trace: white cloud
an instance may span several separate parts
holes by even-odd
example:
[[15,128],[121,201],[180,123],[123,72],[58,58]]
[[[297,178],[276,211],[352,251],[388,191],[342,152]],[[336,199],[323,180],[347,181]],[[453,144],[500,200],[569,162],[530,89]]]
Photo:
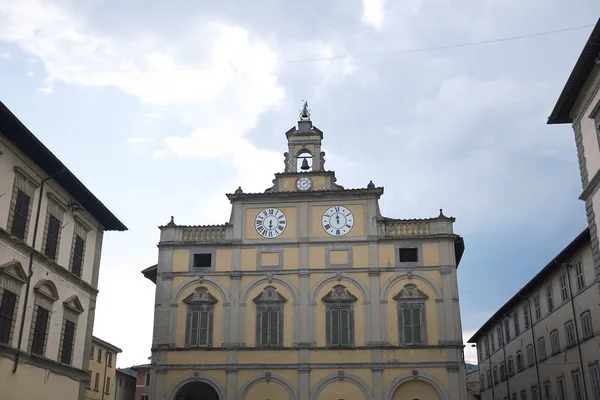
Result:
[[[181,107],[176,110],[184,122],[193,127],[191,135],[166,138],[163,147],[154,153],[158,156],[172,154],[179,157],[230,157],[245,183],[248,177],[250,187],[255,188],[256,168],[273,168],[266,162],[259,167],[254,161],[258,151],[264,159],[275,159],[275,155],[259,150],[244,138],[244,134],[256,125],[261,113],[281,103],[284,93],[277,80],[277,55],[269,47],[243,28],[224,22],[199,18],[182,37],[164,38],[146,32],[137,36],[119,38],[91,31],[79,16],[53,2],[38,0],[11,0],[0,3],[0,38],[18,44],[23,51],[42,60],[48,76],[47,84],[41,91],[50,92],[54,81],[87,86],[112,86],[139,99],[147,105]],[[130,138],[128,143],[149,143],[148,138]],[[150,118],[158,118],[160,114],[152,112],[145,114]]]
[[133,137],[128,139],[127,138],[127,143],[137,144],[150,143],[154,142],[155,140],[154,138],[146,137]]
[[0,59],[5,60],[9,59],[10,57],[11,59],[11,54],[7,51],[3,52],[0,52]]
[[383,19],[383,12],[384,0],[362,0],[363,6],[363,14],[362,18],[364,22],[368,25],[370,25],[376,29],[380,29]]

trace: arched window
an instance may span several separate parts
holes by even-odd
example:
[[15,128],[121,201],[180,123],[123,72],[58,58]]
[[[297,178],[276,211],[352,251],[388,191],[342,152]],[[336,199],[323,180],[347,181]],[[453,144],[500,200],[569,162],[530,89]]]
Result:
[[22,287],[27,281],[26,274],[20,262],[14,260],[0,265],[0,343],[10,345],[12,340],[14,327],[17,316],[17,312],[20,295]]
[[61,363],[71,365],[73,357],[74,346],[77,326],[79,316],[84,310],[80,301],[77,296],[72,296],[63,303],[63,324],[61,332],[61,338],[59,350],[59,360]]
[[426,318],[426,309],[425,304],[428,296],[417,288],[415,284],[410,283],[405,285],[403,289],[393,298],[397,303],[399,334],[399,343],[405,345],[422,345],[427,343]]
[[347,290],[345,286],[338,284],[321,300],[326,303],[326,342],[327,346],[350,346],[354,345],[354,329],[353,308],[357,298]]
[[253,299],[257,309],[256,326],[256,332],[257,338],[256,342],[258,346],[278,347],[283,345],[283,312],[284,304],[287,300],[272,286],[266,286],[258,296]]
[[208,347],[212,345],[214,310],[214,305],[218,300],[209,293],[207,287],[197,287],[195,291],[183,300],[187,307],[186,330],[186,340],[185,342],[187,347]]

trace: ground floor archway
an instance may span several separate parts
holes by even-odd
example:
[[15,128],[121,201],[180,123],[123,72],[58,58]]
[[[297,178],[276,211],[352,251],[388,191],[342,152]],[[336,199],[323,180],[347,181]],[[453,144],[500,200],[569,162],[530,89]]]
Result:
[[441,400],[441,399],[437,391],[433,386],[426,382],[421,380],[411,380],[400,385],[394,392],[391,400]]
[[174,400],[221,400],[217,392],[210,384],[203,382],[191,382],[186,384],[178,390]]

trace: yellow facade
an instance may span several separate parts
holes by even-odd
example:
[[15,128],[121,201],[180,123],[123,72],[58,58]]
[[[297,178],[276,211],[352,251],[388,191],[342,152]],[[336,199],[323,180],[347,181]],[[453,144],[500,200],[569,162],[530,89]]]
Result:
[[[159,265],[144,272],[157,284],[151,399],[175,400],[178,396],[193,399],[250,399],[331,400],[365,399],[374,400],[421,399],[462,400],[464,392],[464,368],[462,364],[462,336],[456,288],[456,269],[463,251],[462,239],[451,230],[454,219],[443,216],[422,220],[389,219],[379,215],[378,201],[384,190],[371,184],[363,189],[346,190],[337,184],[334,173],[322,170],[321,132],[304,119],[297,129],[287,132],[290,152],[286,154],[285,173],[276,175],[273,187],[257,194],[245,194],[240,190],[228,195],[233,207],[230,223],[220,226],[179,226],[174,223],[161,227]],[[258,233],[257,226],[267,226],[256,217],[265,208],[277,209],[273,215],[285,214],[286,227],[268,238]],[[311,155],[312,170],[298,172],[299,156]],[[189,264],[197,253],[212,261],[203,267],[194,267]],[[328,232],[325,226],[330,224],[345,228]],[[324,213],[333,206],[347,211]]]
[[93,400],[103,400],[109,398],[114,398],[116,385],[117,355],[122,350],[96,337],[92,337],[92,345],[89,356],[89,379],[86,390],[86,399]]

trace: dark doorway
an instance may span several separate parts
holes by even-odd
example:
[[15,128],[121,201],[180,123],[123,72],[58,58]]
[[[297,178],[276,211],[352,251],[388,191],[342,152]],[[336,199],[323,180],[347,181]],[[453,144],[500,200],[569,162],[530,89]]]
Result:
[[220,400],[219,396],[215,389],[210,385],[206,383],[202,382],[190,382],[182,387],[177,393],[176,400]]

